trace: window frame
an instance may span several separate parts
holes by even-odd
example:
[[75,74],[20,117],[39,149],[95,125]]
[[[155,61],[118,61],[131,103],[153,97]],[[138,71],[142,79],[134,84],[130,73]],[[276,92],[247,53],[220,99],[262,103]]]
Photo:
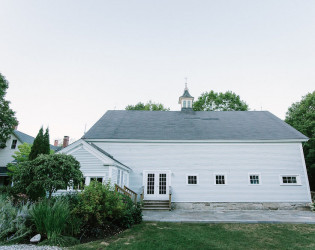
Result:
[[[279,174],[280,184],[282,186],[300,186],[302,185],[301,182],[300,174],[281,174],[280,176]],[[296,183],[283,183],[283,177],[296,177]]]
[[[227,179],[227,174],[225,173],[214,173],[214,185],[216,185],[223,186],[228,184]],[[226,183],[222,184],[217,184],[216,181],[216,176],[224,176],[224,182]]]
[[[199,185],[199,174],[186,174],[186,185],[193,186]],[[196,176],[196,184],[189,184],[188,181],[188,177],[190,176]]]
[[103,185],[105,178],[104,176],[89,176],[90,178],[90,184],[93,180],[91,179],[95,179],[95,181],[100,182],[96,179],[98,179],[101,178],[102,180],[103,181],[99,183],[102,183]]
[[[252,186],[255,185],[253,186],[258,186],[262,184],[261,175],[261,173],[248,173],[248,185]],[[254,176],[254,175],[258,176],[259,183],[257,184],[252,184],[250,178],[250,176]]]
[[[11,145],[11,149],[15,149],[16,149],[17,145],[17,139],[13,139]],[[14,148],[13,147],[14,144]]]

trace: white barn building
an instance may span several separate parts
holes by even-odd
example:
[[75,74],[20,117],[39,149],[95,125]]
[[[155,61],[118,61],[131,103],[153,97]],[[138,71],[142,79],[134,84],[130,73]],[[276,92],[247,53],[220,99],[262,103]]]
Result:
[[108,111],[96,123],[80,140],[63,149],[60,153],[72,154],[80,162],[87,186],[92,179],[102,181],[110,181],[121,186],[125,185],[140,195],[148,206],[160,203],[152,201],[169,201],[171,192],[171,201],[174,207],[193,209],[214,209],[218,208],[233,209],[282,209],[305,208],[311,201],[310,191],[302,147],[302,142],[307,141],[308,138],[269,112],[261,111],[192,111],[193,99],[186,88],[179,101],[182,107],[181,111]]

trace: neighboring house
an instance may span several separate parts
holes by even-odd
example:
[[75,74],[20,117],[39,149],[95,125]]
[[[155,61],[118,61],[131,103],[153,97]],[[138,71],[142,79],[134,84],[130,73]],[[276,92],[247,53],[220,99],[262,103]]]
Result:
[[125,185],[137,193],[142,194],[145,201],[160,200],[169,200],[169,194],[172,193],[171,200],[175,207],[194,209],[211,209],[216,207],[238,209],[291,208],[302,207],[311,202],[310,191],[301,142],[308,141],[308,138],[269,112],[265,111],[202,111],[196,112],[192,110],[193,98],[186,87],[184,93],[180,98],[181,111],[109,111],[78,141],[61,150],[60,153],[71,154],[81,163],[81,167],[87,186],[92,179],[104,182],[109,181],[113,184]]
[[[15,151],[18,151],[18,146],[24,143],[33,144],[33,142],[35,138],[19,131],[18,130],[14,130],[10,138],[11,139],[8,139],[6,143],[6,147],[4,149],[0,149],[0,186],[5,185],[9,185],[10,181],[9,182],[9,178],[7,175],[7,167],[6,169],[7,164],[13,162],[14,160],[13,156]],[[50,148],[55,151],[60,148],[52,145],[50,145]]]

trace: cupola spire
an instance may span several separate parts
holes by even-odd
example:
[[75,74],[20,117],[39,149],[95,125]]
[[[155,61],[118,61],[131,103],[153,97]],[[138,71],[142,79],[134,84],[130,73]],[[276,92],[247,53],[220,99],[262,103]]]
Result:
[[181,104],[181,108],[182,112],[184,110],[192,110],[192,108],[194,97],[191,96],[188,89],[187,84],[187,77],[184,79],[186,80],[185,83],[185,87],[183,95],[179,97],[179,104]]

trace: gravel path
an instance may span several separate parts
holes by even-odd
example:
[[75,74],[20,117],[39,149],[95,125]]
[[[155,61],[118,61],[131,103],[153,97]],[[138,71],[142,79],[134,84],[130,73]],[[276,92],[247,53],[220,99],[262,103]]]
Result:
[[0,245],[0,250],[34,250],[32,249],[41,250],[60,250],[63,248],[52,246],[37,246],[33,245],[19,244],[19,245],[1,246]]

